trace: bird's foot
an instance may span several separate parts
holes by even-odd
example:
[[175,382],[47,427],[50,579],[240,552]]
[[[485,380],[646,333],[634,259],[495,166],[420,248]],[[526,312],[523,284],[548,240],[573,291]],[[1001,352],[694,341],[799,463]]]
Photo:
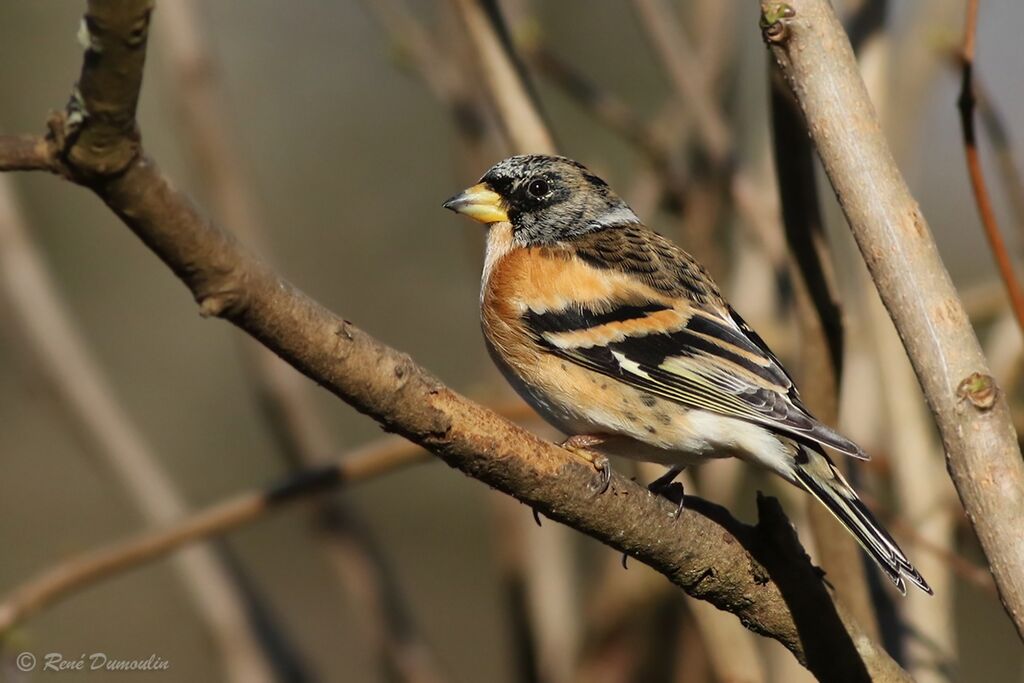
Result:
[[590,486],[591,490],[598,494],[604,493],[609,488],[611,477],[611,466],[607,457],[590,449],[605,442],[605,437],[593,435],[574,435],[562,442],[560,446],[578,456],[592,466],[598,473],[596,478]]
[[684,470],[684,466],[672,466],[660,477],[649,484],[647,488],[650,493],[656,496],[662,496],[676,503],[676,496],[678,496],[677,506],[676,510],[672,513],[673,518],[677,519],[681,516],[684,509],[685,494],[685,490],[682,483],[675,481],[676,477]]

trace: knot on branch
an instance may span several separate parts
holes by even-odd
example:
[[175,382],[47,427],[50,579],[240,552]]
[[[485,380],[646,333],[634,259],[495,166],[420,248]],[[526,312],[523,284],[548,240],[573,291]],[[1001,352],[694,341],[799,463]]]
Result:
[[778,44],[784,42],[788,36],[788,21],[797,15],[795,9],[787,3],[779,2],[767,2],[762,4],[762,14],[759,22],[763,38],[767,44]]
[[229,275],[226,280],[217,286],[201,287],[196,287],[196,300],[199,305],[200,315],[205,318],[212,317],[222,317],[229,318],[240,313],[244,305],[244,287],[235,282]]
[[101,119],[103,115],[95,117],[88,111],[80,89],[75,85],[64,110],[52,112],[48,118],[46,139],[52,155],[54,170],[67,179],[90,186],[97,181],[118,177],[142,155],[141,136],[135,122],[131,122],[128,131],[116,136],[83,136],[83,132],[96,119]]
[[994,378],[990,375],[974,372],[959,383],[956,390],[957,397],[960,402],[967,401],[977,409],[981,411],[988,411],[994,406],[999,394],[999,388]]

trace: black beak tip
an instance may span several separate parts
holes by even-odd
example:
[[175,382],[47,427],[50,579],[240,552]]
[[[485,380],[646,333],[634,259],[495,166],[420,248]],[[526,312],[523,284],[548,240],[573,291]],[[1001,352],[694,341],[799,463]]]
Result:
[[461,196],[461,192],[449,198],[442,203],[442,208],[447,209],[453,211],[457,211],[457,205],[459,200]]

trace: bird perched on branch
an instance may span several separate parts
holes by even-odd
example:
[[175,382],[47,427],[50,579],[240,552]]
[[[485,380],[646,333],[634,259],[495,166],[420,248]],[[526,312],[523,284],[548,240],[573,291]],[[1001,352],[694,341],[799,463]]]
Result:
[[668,465],[670,471],[655,484],[666,487],[685,466],[731,455],[762,466],[812,494],[834,514],[904,594],[905,578],[931,594],[927,583],[833,465],[824,448],[865,460],[867,456],[857,445],[814,418],[803,405],[790,375],[765,343],[731,307],[703,267],[680,247],[648,228],[607,184],[578,162],[562,157],[528,155],[511,157],[493,166],[476,184],[445,202],[444,207],[489,225],[481,295],[482,326],[491,357],[517,392],[553,425],[570,437],[562,444],[598,468],[597,489],[606,490],[611,475],[605,452]]

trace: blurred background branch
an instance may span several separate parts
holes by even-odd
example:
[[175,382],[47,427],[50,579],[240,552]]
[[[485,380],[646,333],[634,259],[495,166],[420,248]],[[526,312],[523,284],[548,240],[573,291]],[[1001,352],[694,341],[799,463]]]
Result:
[[[200,29],[197,4],[192,0],[165,3],[157,27],[162,30],[168,78],[178,86],[183,138],[188,141],[200,181],[219,221],[267,259],[274,253],[259,216],[263,215],[243,173],[241,159],[235,148],[218,81],[219,72]],[[424,683],[442,681],[434,656],[418,630],[394,574],[372,533],[353,507],[338,495],[317,500],[315,518],[324,552],[341,584],[346,587],[350,600],[361,608],[357,623],[365,630],[364,637],[378,652],[382,667],[394,680]],[[321,466],[328,453],[336,450],[309,392],[309,382],[263,346],[242,338],[244,356],[258,401],[280,451],[293,471]]]
[[[168,475],[164,472],[154,451],[117,398],[74,323],[26,229],[8,177],[0,175],[0,284],[17,317],[19,329],[36,355],[35,366],[72,421],[90,445],[98,463],[109,470],[148,525],[163,525],[181,517],[188,507]],[[249,625],[245,600],[229,570],[210,546],[193,548],[176,559],[176,565],[196,609],[203,618],[224,661],[225,674],[231,682],[274,680],[257,637]]]

